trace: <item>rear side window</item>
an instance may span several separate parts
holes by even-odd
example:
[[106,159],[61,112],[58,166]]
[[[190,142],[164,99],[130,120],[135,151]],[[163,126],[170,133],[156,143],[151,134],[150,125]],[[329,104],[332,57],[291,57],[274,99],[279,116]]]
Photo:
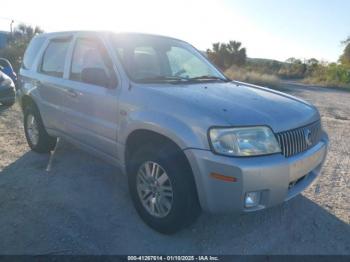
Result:
[[32,39],[28,47],[25,52],[22,64],[22,68],[27,69],[31,69],[32,66],[37,55],[45,40],[45,38],[43,37],[37,37]]
[[42,62],[40,72],[41,72],[48,75],[56,77],[63,77],[65,62],[66,57],[68,49],[70,42],[71,41],[66,39],[64,40],[60,39],[60,40],[55,39],[50,42],[47,48],[44,53],[42,60]]

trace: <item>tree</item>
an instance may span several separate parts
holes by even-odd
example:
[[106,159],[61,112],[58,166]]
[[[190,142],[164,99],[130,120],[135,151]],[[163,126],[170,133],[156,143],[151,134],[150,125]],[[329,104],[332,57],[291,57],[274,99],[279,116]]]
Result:
[[350,68],[350,35],[346,40],[342,42],[345,46],[344,50],[342,55],[340,56],[339,61],[342,65]]
[[346,45],[350,43],[350,36],[348,36],[348,38],[346,40],[342,41],[342,44]]
[[306,64],[307,68],[305,74],[307,75],[305,76],[310,76],[314,74],[314,72],[316,72],[319,66],[319,62],[318,60],[314,58],[311,58],[306,60]]
[[229,54],[230,61],[230,65],[234,65],[241,66],[245,64],[247,56],[246,55],[246,50],[245,48],[241,48],[241,42],[232,41],[229,41],[228,45],[227,43],[227,50]]
[[309,58],[311,59],[306,60],[307,65],[310,66],[314,66],[318,65],[319,61],[318,60],[314,58]]
[[0,50],[0,57],[4,57],[10,61],[15,71],[18,72],[20,65],[21,65],[24,53],[29,43],[34,36],[38,34],[43,33],[43,31],[39,26],[34,27],[24,24],[19,24],[14,30],[13,34],[10,39],[8,46]]
[[293,57],[289,57],[291,58],[286,59],[286,63],[290,63],[291,64],[295,63],[295,62],[297,59]]
[[[278,75],[283,78],[291,79],[295,78],[296,79],[305,77],[305,75],[307,71],[307,64],[302,62],[301,60],[293,57],[291,57],[286,60],[286,64],[279,70]],[[318,60],[314,59],[315,60],[314,62]]]
[[207,51],[208,57],[211,61],[219,67],[223,69],[225,68],[225,58],[226,54],[225,49],[226,49],[225,45],[218,42],[212,45],[212,50],[208,49]]
[[214,43],[212,47],[212,50],[208,49],[207,51],[208,57],[212,62],[222,69],[224,69],[228,68],[233,65],[241,66],[245,64],[247,58],[246,53],[246,49],[241,47],[243,45],[239,42],[235,41],[229,41],[229,43]]

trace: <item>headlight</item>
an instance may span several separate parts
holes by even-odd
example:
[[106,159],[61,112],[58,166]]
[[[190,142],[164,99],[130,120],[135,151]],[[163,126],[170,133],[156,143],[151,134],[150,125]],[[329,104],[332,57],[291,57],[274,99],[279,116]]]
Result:
[[270,128],[263,126],[256,127],[228,128],[211,128],[209,131],[209,139],[211,143],[213,149],[216,153],[231,156],[251,156],[271,154],[281,152],[281,149],[273,133]]

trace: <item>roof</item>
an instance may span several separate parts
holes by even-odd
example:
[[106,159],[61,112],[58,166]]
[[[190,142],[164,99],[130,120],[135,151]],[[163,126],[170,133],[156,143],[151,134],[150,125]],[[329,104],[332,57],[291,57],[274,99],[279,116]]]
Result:
[[67,35],[72,34],[82,33],[101,34],[111,34],[123,36],[136,36],[155,37],[166,38],[179,41],[183,41],[183,40],[167,36],[160,35],[154,34],[143,33],[133,32],[118,32],[108,31],[100,31],[82,30],[79,30],[75,31],[65,31],[55,32],[43,33],[37,36],[41,36],[46,37],[44,36],[53,37],[58,37]]

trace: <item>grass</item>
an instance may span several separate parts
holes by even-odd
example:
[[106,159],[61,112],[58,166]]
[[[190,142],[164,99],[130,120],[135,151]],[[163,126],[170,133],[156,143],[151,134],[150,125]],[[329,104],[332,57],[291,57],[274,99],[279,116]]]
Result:
[[302,80],[301,82],[307,84],[320,86],[329,88],[333,88],[343,90],[350,91],[350,84],[345,84],[338,81],[332,80],[325,80],[314,77],[310,77]]
[[277,76],[273,75],[265,74],[252,71],[249,71],[243,68],[240,68],[233,66],[231,67],[225,71],[225,75],[229,77],[230,79],[249,83],[267,87],[270,88],[276,88],[280,87],[281,82],[279,78]]

